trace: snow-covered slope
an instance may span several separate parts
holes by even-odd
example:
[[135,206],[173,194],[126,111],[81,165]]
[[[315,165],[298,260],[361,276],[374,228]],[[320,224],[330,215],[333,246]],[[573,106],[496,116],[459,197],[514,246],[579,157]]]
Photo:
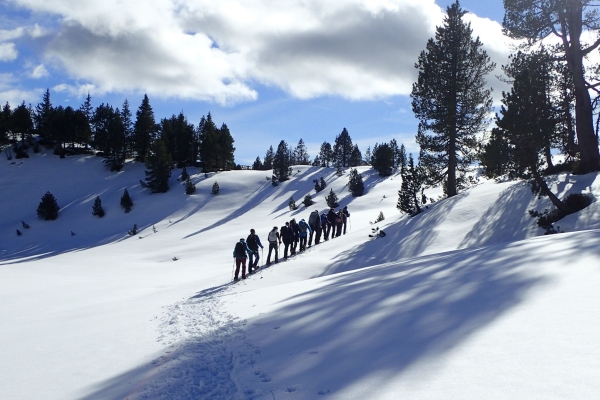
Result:
[[[597,337],[600,321],[594,305],[598,304],[600,211],[597,203],[559,223],[566,234],[544,237],[526,211],[550,206],[547,200],[534,197],[525,183],[484,183],[456,197],[431,204],[424,213],[412,219],[400,215],[395,207],[400,178],[381,179],[370,169],[362,168],[367,194],[353,199],[346,189],[347,175],[337,179],[333,170],[296,166],[292,180],[273,188],[263,171],[231,171],[207,176],[190,171],[198,193],[187,197],[174,172],[169,193],[151,195],[138,184],[144,176],[142,165],[130,163],[119,173],[109,173],[96,156],[80,156],[62,159],[42,153],[22,162],[0,164],[0,351],[0,399],[150,398],[185,399],[313,398],[360,399],[430,398],[592,398],[600,392]],[[308,218],[309,211],[327,209],[324,198],[332,188],[351,213],[349,232],[230,286],[233,245],[254,227],[265,245],[268,230],[292,218]],[[600,181],[592,174],[583,176],[559,175],[552,184],[561,196],[570,191],[600,193]],[[36,219],[36,206],[45,192],[52,191],[61,207],[59,219],[50,222]],[[386,230],[386,238],[374,239],[367,237],[380,210],[387,218],[376,226]],[[308,192],[314,195],[315,206],[289,211],[288,202],[292,196],[298,205]],[[135,204],[131,213],[124,214],[118,202],[127,187]],[[108,215],[101,219],[91,215],[92,202],[98,194]],[[329,186],[315,196],[312,180],[324,176]],[[134,237],[125,233],[136,223],[142,230]],[[220,195],[210,195],[213,182],[219,182]],[[21,229],[22,219],[32,227]]]

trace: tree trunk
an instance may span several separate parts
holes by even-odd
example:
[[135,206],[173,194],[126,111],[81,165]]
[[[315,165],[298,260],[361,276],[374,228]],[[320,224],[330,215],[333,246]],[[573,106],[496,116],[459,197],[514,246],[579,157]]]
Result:
[[539,186],[542,192],[547,195],[555,207],[559,210],[563,212],[567,215],[575,212],[575,210],[563,203],[549,188],[546,182],[540,175],[537,171],[533,171],[533,176],[536,182]]
[[600,162],[600,154],[598,150],[598,140],[594,133],[593,122],[593,113],[590,96],[585,82],[583,63],[583,53],[581,47],[580,37],[582,30],[582,11],[581,6],[571,6],[565,13],[565,25],[569,27],[570,44],[567,38],[563,38],[563,42],[567,63],[573,73],[575,101],[576,130],[580,154],[580,164],[577,172],[581,174],[599,170]]

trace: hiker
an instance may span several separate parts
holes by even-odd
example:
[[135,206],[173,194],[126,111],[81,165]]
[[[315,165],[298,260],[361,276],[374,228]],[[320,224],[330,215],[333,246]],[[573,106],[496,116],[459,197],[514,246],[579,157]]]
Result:
[[344,206],[342,210],[343,215],[344,213],[343,224],[343,234],[345,235],[346,233],[347,221],[350,216],[350,214],[348,211],[348,210],[347,206]]
[[274,250],[275,263],[278,263],[278,244],[281,244],[281,239],[279,234],[278,229],[275,225],[268,235],[269,249],[266,265],[270,265],[271,252]]
[[325,242],[326,241],[328,240],[329,231],[329,227],[330,229],[327,219],[327,213],[325,212],[323,212],[320,217],[321,219],[321,226],[323,233]]
[[308,241],[308,247],[312,246],[313,233],[316,233],[315,238],[315,245],[320,243],[321,231],[321,218],[317,209],[310,214],[308,223],[311,229]]
[[334,209],[335,208],[331,208],[327,215],[327,219],[329,227],[330,227],[328,231],[329,231],[331,238],[335,238],[336,229],[336,225],[337,215]]
[[236,265],[234,281],[238,281],[239,274],[241,266],[242,279],[246,279],[246,265],[247,253],[249,250],[243,238],[241,238],[236,244],[233,252],[233,256],[235,259],[235,263]]
[[291,254],[294,255],[296,254],[296,251],[299,239],[299,232],[300,230],[298,225],[295,219],[290,220],[290,227],[293,234],[291,246]]
[[[250,233],[246,240],[247,247],[251,251],[247,254],[249,255],[248,272],[251,273],[256,269],[258,269],[259,255],[258,248],[264,249],[259,237],[255,234],[255,230],[251,228]],[[253,262],[253,257],[256,259]]]
[[343,210],[339,210],[336,217],[336,237],[338,237],[340,236],[342,231],[342,227],[344,223],[345,216],[342,211]]
[[282,239],[284,245],[284,249],[283,258],[287,259],[288,255],[288,251],[289,247],[293,240],[293,233],[289,225],[289,222],[286,222],[284,226],[281,227],[280,233],[281,241]]
[[308,231],[312,235],[313,231],[312,229],[304,219],[301,219],[298,225],[299,227],[299,251],[304,251],[306,248]]

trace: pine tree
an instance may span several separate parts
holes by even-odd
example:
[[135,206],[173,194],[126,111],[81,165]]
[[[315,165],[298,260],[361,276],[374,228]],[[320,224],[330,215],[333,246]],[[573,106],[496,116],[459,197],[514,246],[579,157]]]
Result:
[[252,170],[263,170],[264,168],[264,167],[260,159],[261,158],[257,156],[257,157],[252,166]]
[[333,147],[333,161],[341,163],[341,167],[348,167],[350,163],[350,157],[353,150],[353,146],[351,138],[346,128],[343,128],[343,131],[336,137],[334,146]]
[[37,105],[35,111],[35,123],[38,134],[42,140],[55,140],[51,136],[49,129],[49,122],[53,109],[53,107],[50,98],[50,91],[51,90],[47,89],[43,97],[42,102]]
[[189,195],[190,195],[196,192],[196,187],[192,182],[189,176],[188,175],[185,181],[185,193]]
[[334,192],[333,189],[331,189],[329,194],[326,198],[326,202],[329,207],[332,208],[336,208],[339,206],[338,199],[338,198]]
[[436,28],[435,38],[429,39],[425,50],[420,54],[416,67],[418,71],[418,81],[414,83],[411,95],[413,112],[420,122],[416,139],[421,149],[421,162],[427,172],[429,185],[444,181],[444,187],[448,197],[455,196],[460,190],[469,184],[467,174],[476,156],[478,145],[477,135],[487,128],[489,122],[488,117],[492,104],[491,90],[485,89],[485,76],[494,69],[495,65],[485,51],[479,38],[473,40],[470,24],[464,22],[462,17],[466,14],[457,1],[447,8],[447,13],[443,25]]
[[348,184],[350,192],[351,192],[353,197],[363,196],[364,192],[364,183],[361,176],[356,169],[351,169],[349,176],[349,184]]
[[102,206],[100,197],[98,196],[97,196],[94,202],[92,209],[92,214],[101,218],[102,217],[105,215],[105,212]]
[[132,119],[132,113],[130,109],[128,100],[125,99],[122,106],[121,111],[121,121],[122,121],[125,139],[125,152],[124,157],[126,158],[131,157],[134,152],[134,125]]
[[320,152],[318,156],[321,161],[321,167],[329,167],[331,163],[333,160],[333,152],[331,144],[327,142],[323,142],[320,148]]
[[263,163],[263,169],[265,170],[269,170],[273,168],[274,151],[272,146],[271,145],[265,155]]
[[503,32],[512,38],[520,40],[526,39],[528,44],[535,45],[552,35],[557,36],[559,45],[555,47],[553,58],[566,60],[572,79],[575,102],[575,121],[580,161],[577,168],[579,173],[585,173],[598,170],[600,159],[597,132],[594,132],[593,119],[594,110],[590,96],[590,88],[593,83],[586,81],[586,68],[583,60],[600,46],[600,40],[585,41],[581,37],[597,37],[600,27],[596,2],[589,0],[550,1],[546,0],[504,0],[505,14],[503,22]]
[[12,128],[12,111],[9,103],[7,102],[2,109],[0,113],[0,143],[4,143],[8,141],[8,132],[10,132]]
[[395,139],[392,139],[389,144],[391,151],[392,149],[393,157],[393,167],[396,168],[398,167],[398,160],[399,150],[397,142]]
[[172,165],[172,161],[171,156],[167,152],[166,146],[162,140],[159,139],[154,142],[153,148],[148,157],[148,161],[146,163],[146,185],[150,188],[152,193],[163,193],[169,190],[169,179],[171,175]]
[[323,177],[320,177],[320,189],[319,191],[325,190],[324,189],[327,185],[327,184]]
[[37,211],[37,215],[41,218],[47,220],[55,220],[58,216],[59,207],[57,203],[56,199],[53,194],[48,191],[42,198],[38,206]]
[[379,176],[384,177],[390,176],[393,172],[394,160],[394,153],[390,146],[386,143],[379,145],[377,144],[375,145],[372,159],[372,167],[378,172]]
[[234,157],[235,147],[233,146],[234,140],[226,124],[224,122],[218,132],[219,136],[218,143],[219,152],[218,163],[220,169],[225,170],[230,170],[234,169],[235,165]]
[[366,165],[371,165],[372,159],[372,154],[371,147],[369,146],[366,151],[363,159],[363,163]]
[[407,161],[406,150],[404,144],[401,144],[397,156],[396,164],[401,171],[407,167]]
[[305,207],[306,208],[314,204],[314,202],[311,195],[309,194],[308,194],[304,197],[303,202],[303,203]]
[[158,130],[158,126],[155,120],[154,114],[147,95],[145,94],[141,104],[136,113],[136,120],[134,124],[134,147],[136,154],[136,159],[139,161],[145,161],[150,151],[152,142]]
[[212,187],[212,189],[211,194],[215,195],[219,194],[220,190],[220,188],[217,182],[218,181],[215,181]]
[[185,166],[182,169],[181,178],[180,176],[180,181],[186,182],[185,181],[189,178],[189,175]]
[[399,210],[408,214],[412,217],[422,212],[421,204],[423,199],[421,195],[423,178],[423,171],[419,165],[415,166],[412,154],[410,154],[406,168],[401,168],[401,172],[402,180],[401,189],[398,193],[399,197],[397,207]]
[[306,146],[303,140],[304,139],[300,139],[294,151],[294,155],[295,165],[310,165],[310,157],[307,152]]
[[357,144],[355,144],[352,151],[349,162],[349,167],[354,167],[362,165],[362,154],[359,149]]
[[290,152],[287,144],[283,139],[279,144],[276,152],[273,159],[273,173],[277,178],[278,181],[281,182],[288,180],[292,173],[290,161]]
[[133,205],[133,203],[128,191],[126,187],[120,200],[120,204],[124,209],[126,214],[130,212]]

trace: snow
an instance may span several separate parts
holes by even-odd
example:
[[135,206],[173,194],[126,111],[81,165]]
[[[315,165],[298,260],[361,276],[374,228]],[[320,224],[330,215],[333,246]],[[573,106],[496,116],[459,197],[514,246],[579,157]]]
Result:
[[[600,208],[597,203],[559,222],[563,234],[546,236],[526,211],[550,207],[548,199],[538,199],[523,182],[485,182],[453,198],[435,202],[414,219],[402,215],[395,209],[400,180],[398,175],[383,179],[365,167],[359,169],[365,179],[366,195],[353,199],[347,191],[347,174],[338,178],[333,169],[297,166],[291,180],[273,188],[265,171],[234,171],[205,175],[188,168],[198,192],[188,197],[174,170],[169,193],[151,195],[138,182],[144,178],[144,165],[129,162],[120,173],[110,173],[96,156],[74,156],[63,159],[44,153],[0,165],[0,399],[398,399],[596,398],[600,390],[600,315],[596,309],[600,301]],[[267,248],[267,231],[291,219],[308,218],[310,211],[327,209],[324,198],[332,188],[352,214],[347,234],[312,247],[293,258],[260,270],[245,281],[231,285],[234,242],[254,228]],[[574,191],[600,195],[600,181],[595,174],[576,176],[562,173],[549,181],[561,197]],[[36,217],[36,207],[46,191],[53,192],[61,208],[57,221],[42,221]],[[291,195],[298,206],[308,192],[317,204],[290,212],[287,205]],[[125,187],[134,201],[132,212],[125,214],[118,204]],[[107,215],[101,219],[91,214],[93,200],[99,195]],[[312,180],[324,176],[328,187],[315,196]],[[385,238],[368,238],[374,225],[386,231]],[[219,182],[220,195],[210,195],[213,182]],[[134,237],[127,234],[135,222],[141,230]],[[387,219],[371,225],[381,210]],[[440,192],[426,191],[427,196],[438,199]],[[24,230],[21,220],[32,226]]]

